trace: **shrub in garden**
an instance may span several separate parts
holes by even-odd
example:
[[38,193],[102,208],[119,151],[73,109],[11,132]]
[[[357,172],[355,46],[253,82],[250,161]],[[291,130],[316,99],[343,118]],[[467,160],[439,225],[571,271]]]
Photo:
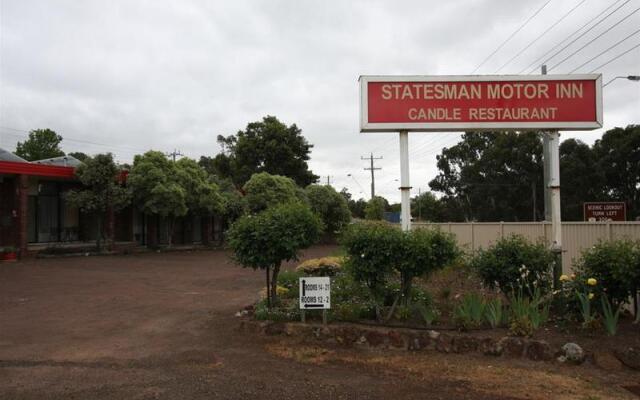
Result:
[[228,245],[233,250],[235,260],[244,267],[266,270],[267,286],[268,290],[267,303],[270,308],[277,298],[276,290],[281,263],[284,261],[297,260],[299,251],[310,246],[318,240],[321,232],[321,223],[317,216],[306,206],[301,204],[287,204],[268,209],[257,215],[249,215],[242,217],[235,222],[227,232]]
[[346,198],[330,186],[313,184],[306,187],[305,192],[308,202],[312,210],[320,217],[324,224],[326,232],[330,234],[338,232],[351,221],[351,215]]
[[385,284],[394,267],[403,262],[403,233],[392,225],[382,222],[368,222],[350,225],[344,232],[341,238],[341,243],[344,247],[348,256],[347,266],[350,273],[356,282],[360,283],[366,287],[376,304],[376,316],[380,318],[379,308],[383,300]]
[[334,276],[341,270],[343,261],[344,261],[342,257],[323,257],[321,258],[311,259],[303,261],[296,269],[296,272],[309,276]]
[[276,175],[272,175],[265,172],[253,174],[243,187],[245,194],[245,198],[249,211],[253,213],[257,213],[271,207],[284,204],[297,202],[301,201],[300,190],[292,179],[284,176]]
[[[504,293],[508,295],[517,290],[516,281],[521,280],[521,287],[531,288],[536,287],[545,294],[550,288],[552,283],[551,274],[554,259],[553,253],[541,243],[530,243],[524,237],[517,235],[512,236],[498,240],[494,245],[485,250],[480,250],[471,261],[471,265],[477,272],[484,284],[492,288],[498,287]],[[532,296],[532,292],[524,292],[525,295]]]
[[589,278],[595,278],[599,285],[592,292],[599,296],[605,293],[612,303],[616,306],[627,302],[629,298],[635,294],[640,286],[640,245],[628,240],[618,240],[616,241],[600,241],[594,246],[583,251],[576,269],[576,282],[584,284]]
[[369,200],[365,208],[365,219],[370,220],[383,220],[384,216],[385,208],[387,204],[386,200],[381,197],[377,196]]
[[408,305],[411,299],[410,294],[414,277],[422,277],[426,278],[435,271],[443,268],[454,261],[458,257],[459,253],[454,237],[437,229],[417,229],[413,231],[403,233],[402,248],[403,255],[400,262],[395,264],[394,268],[400,275],[401,289],[400,287],[401,304]]

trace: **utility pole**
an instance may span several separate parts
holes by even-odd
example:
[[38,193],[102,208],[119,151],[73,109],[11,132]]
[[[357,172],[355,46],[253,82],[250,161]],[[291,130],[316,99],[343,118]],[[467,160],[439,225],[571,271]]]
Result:
[[[544,199],[544,221],[548,222],[552,220],[551,209],[551,196],[549,188],[549,184],[550,176],[549,172],[550,168],[550,158],[549,135],[544,131],[542,136],[543,140],[543,177]],[[547,75],[547,69],[546,65],[541,65],[541,75]]]
[[329,186],[331,185],[330,180],[330,175],[327,175],[327,181],[326,185]]
[[421,210],[420,199],[421,193],[421,189],[419,186],[418,191],[418,200],[416,203],[416,204],[418,208],[418,221],[422,221],[421,216]]
[[174,151],[166,154],[167,157],[172,157],[173,162],[175,162],[177,156],[181,156],[185,155],[183,154],[178,150],[174,149]]
[[370,160],[370,168],[364,168],[364,170],[370,170],[371,172],[371,198],[373,199],[375,196],[375,180],[374,171],[377,170],[381,170],[382,168],[377,167],[379,168],[374,167],[374,160],[380,160],[384,158],[382,157],[374,157],[372,153],[371,152],[369,157],[361,157],[362,160]]
[[[552,221],[551,249],[554,253],[555,257],[555,264],[553,270],[554,288],[558,288],[560,284],[559,278],[562,273],[562,237],[561,214],[560,187],[560,170],[559,149],[560,135],[557,130],[543,132],[544,170],[545,208],[545,221]],[[545,64],[541,69],[542,74],[546,75],[547,69]]]

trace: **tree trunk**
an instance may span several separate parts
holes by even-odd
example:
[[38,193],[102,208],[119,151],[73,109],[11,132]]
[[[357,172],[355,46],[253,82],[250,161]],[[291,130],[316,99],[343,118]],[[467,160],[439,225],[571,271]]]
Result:
[[279,264],[273,267],[272,277],[271,282],[271,289],[272,299],[274,306],[277,302],[277,280],[280,268]]
[[97,217],[97,230],[96,247],[98,252],[101,252],[102,242],[101,244],[103,225],[102,221],[103,217],[102,215],[98,214]]
[[401,292],[402,300],[401,304],[407,306],[410,304],[411,294],[412,280],[413,276],[406,274],[402,274],[401,279]]
[[172,247],[172,243],[174,224],[174,217],[172,216],[170,217],[168,217],[168,246],[166,247],[170,248]]
[[267,266],[266,271],[266,287],[267,305],[268,309],[271,309],[271,298],[270,279],[270,268],[271,267]]

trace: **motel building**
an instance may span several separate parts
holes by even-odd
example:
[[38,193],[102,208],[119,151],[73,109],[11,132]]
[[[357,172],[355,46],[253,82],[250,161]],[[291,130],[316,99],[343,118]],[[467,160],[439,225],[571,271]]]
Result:
[[[64,192],[82,187],[75,174],[75,168],[82,163],[73,157],[65,156],[29,162],[0,147],[0,247],[14,247],[20,257],[48,251],[71,252],[75,249],[87,249],[93,247],[98,234],[95,214],[85,214],[65,201]],[[111,246],[117,249],[160,246],[168,243],[168,221],[162,217],[142,214],[134,204],[116,213],[109,213],[105,222],[106,236],[113,237],[114,242]],[[188,215],[175,221],[174,225],[173,244],[178,246],[199,244],[206,245],[222,241],[222,220],[218,217],[203,217]],[[121,177],[122,184],[126,184],[126,172]]]

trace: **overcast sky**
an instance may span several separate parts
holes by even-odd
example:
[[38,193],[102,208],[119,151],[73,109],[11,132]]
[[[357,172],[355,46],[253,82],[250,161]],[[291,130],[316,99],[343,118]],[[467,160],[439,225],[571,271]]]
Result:
[[[130,161],[134,155],[151,148],[167,152],[177,149],[191,158],[218,153],[217,134],[232,134],[266,115],[274,115],[287,124],[296,123],[313,146],[311,169],[338,188],[347,186],[355,197],[369,197],[370,177],[360,157],[371,153],[384,158],[375,164],[383,169],[376,173],[377,192],[393,202],[399,201],[398,135],[394,133],[358,133],[358,76],[368,74],[469,74],[506,39],[548,1],[499,0],[399,1],[156,1],[50,1],[0,0],[0,147],[13,150],[32,128],[51,128],[63,136],[63,151],[113,152],[119,161]],[[603,16],[623,5],[620,9],[546,64],[553,66],[628,15],[635,13],[548,73],[567,73],[640,28],[640,0],[552,0],[475,73],[492,74],[577,5],[574,11],[498,72],[510,74],[518,73],[615,2]],[[460,133],[411,133],[410,138],[411,182],[415,191],[428,189],[428,183],[436,174],[435,155],[458,140]],[[640,83],[618,79],[604,89],[604,129],[640,122]],[[598,70],[606,82],[618,75],[640,74],[640,47]],[[588,72],[640,42],[637,33],[575,72]],[[602,135],[603,130],[562,134],[562,138],[577,137],[590,144]],[[539,62],[526,70],[538,73]]]

